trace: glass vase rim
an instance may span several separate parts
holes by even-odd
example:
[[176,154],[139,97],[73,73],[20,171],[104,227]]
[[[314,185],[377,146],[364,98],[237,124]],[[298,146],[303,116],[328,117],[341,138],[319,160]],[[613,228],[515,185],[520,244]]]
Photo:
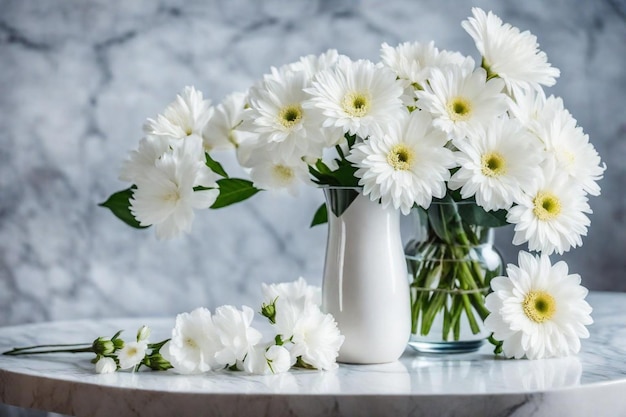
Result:
[[353,190],[361,192],[364,188],[361,186],[351,186],[333,185],[323,184],[319,184],[318,183],[317,188],[322,189],[326,189],[347,190]]
[[[453,200],[449,201],[432,201],[430,205],[430,206],[437,205],[454,205],[452,204],[460,205],[464,205],[469,204],[478,205],[476,201],[468,200],[461,200],[459,201]],[[422,208],[421,205],[420,208]]]

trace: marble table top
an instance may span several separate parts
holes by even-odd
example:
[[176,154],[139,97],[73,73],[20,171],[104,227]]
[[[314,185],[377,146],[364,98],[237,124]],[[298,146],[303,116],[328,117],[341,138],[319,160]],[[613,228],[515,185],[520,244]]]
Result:
[[[330,372],[299,370],[280,375],[258,376],[237,372],[220,372],[191,376],[178,375],[172,372],[120,372],[102,375],[95,373],[90,354],[59,354],[23,357],[0,356],[0,401],[12,405],[80,416],[197,416],[337,416],[341,415],[404,416],[521,416],[532,415],[603,416],[626,415],[626,293],[591,293],[587,299],[594,309],[590,338],[583,341],[581,354],[573,357],[539,360],[507,360],[494,357],[491,345],[486,344],[480,351],[470,354],[427,355],[407,350],[398,362],[381,365],[340,365],[338,370]],[[0,329],[0,352],[16,346],[55,343],[89,342],[99,336],[110,336],[121,328],[132,335],[142,323],[151,327],[153,341],[167,338],[174,323],[174,318],[83,320],[31,324]]]

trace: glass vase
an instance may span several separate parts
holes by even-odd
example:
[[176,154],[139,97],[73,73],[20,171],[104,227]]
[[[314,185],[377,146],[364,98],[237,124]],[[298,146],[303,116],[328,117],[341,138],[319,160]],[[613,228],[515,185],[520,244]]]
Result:
[[407,272],[399,224],[399,212],[390,207],[385,209],[377,202],[373,202],[357,188],[326,187],[324,191],[328,216],[328,234],[322,291],[322,309],[333,315],[345,340],[339,352],[338,361],[345,363],[372,364],[396,361],[405,350],[410,334],[410,315],[409,290],[406,281]]
[[489,290],[490,280],[502,273],[503,267],[502,257],[493,245],[494,235],[492,228],[477,225],[465,220],[476,206],[471,202],[442,202],[432,204],[428,210],[416,209],[412,210],[414,235],[405,246],[405,254],[408,272],[411,303],[411,334],[409,345],[420,352],[433,353],[463,353],[478,350],[490,334],[484,329],[483,321],[489,313],[485,306],[485,298]]

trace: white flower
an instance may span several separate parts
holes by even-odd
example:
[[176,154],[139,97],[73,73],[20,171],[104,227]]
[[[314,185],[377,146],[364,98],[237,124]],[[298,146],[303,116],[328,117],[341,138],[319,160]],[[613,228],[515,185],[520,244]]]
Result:
[[[290,351],[292,358],[298,358],[306,364],[320,370],[331,370],[337,368],[336,360],[340,348],[344,340],[344,336],[340,334],[337,324],[332,315],[323,313],[317,306],[312,305],[303,312],[295,322],[292,331],[291,341],[293,344]],[[282,307],[277,301],[277,324],[279,320],[278,317]]]
[[211,106],[210,100],[204,100],[202,92],[198,91],[192,86],[187,86],[176,98],[173,102],[168,105],[162,114],[159,114],[155,120],[149,118],[144,125],[144,131],[149,134],[170,136],[180,139],[193,135],[202,137],[202,132],[207,122],[211,117],[214,110]]
[[261,340],[262,336],[259,331],[251,327],[251,324],[254,316],[254,312],[250,307],[244,306],[239,310],[234,307],[229,305],[225,305],[217,308],[213,317],[213,321],[218,332],[222,347],[215,355],[216,359],[221,365],[228,366],[236,365],[238,361],[243,361],[249,350]]
[[151,329],[144,325],[138,329],[136,337],[137,341],[145,341],[147,342],[149,337],[151,333]]
[[347,57],[338,54],[337,50],[333,49],[330,49],[319,55],[309,55],[301,57],[299,61],[289,64],[288,67],[291,71],[302,71],[310,81],[318,72],[332,68],[337,63],[340,58],[346,59]]
[[262,290],[264,302],[268,305],[278,298],[283,300],[294,301],[304,298],[306,304],[314,304],[319,306],[321,303],[321,289],[320,287],[308,285],[306,281],[303,277],[299,277],[298,280],[291,282],[275,284],[262,284]]
[[136,342],[125,342],[123,347],[117,354],[120,369],[127,369],[135,367],[137,365],[144,359],[148,345],[147,341],[138,341]]
[[486,297],[486,306],[491,314],[485,319],[485,326],[494,333],[494,338],[503,342],[503,354],[508,357],[535,359],[566,356],[577,353],[580,348],[580,338],[587,338],[590,334],[585,326],[593,322],[590,314],[592,309],[584,299],[588,293],[587,289],[580,285],[581,279],[578,274],[568,274],[568,266],[563,260],[551,266],[549,256],[543,255],[534,257],[528,253],[521,251],[518,260],[519,266],[508,264],[507,269],[507,276],[496,277],[490,282],[493,292]]
[[250,350],[244,359],[243,366],[244,371],[253,374],[280,374],[288,371],[294,363],[291,358],[289,351],[284,346],[273,345],[268,347],[264,345],[257,345]]
[[131,211],[142,226],[155,225],[157,237],[162,238],[170,238],[184,231],[189,233],[194,216],[193,209],[208,208],[213,204],[219,193],[217,189],[194,191],[194,186],[215,187],[217,176],[205,165],[201,137],[189,137],[175,146],[173,151],[163,155],[137,184],[137,188],[133,193],[131,201]]
[[403,84],[397,81],[395,73],[388,68],[378,65],[366,60],[352,61],[345,59],[339,61],[333,69],[320,72],[313,79],[313,87],[304,90],[313,96],[306,106],[323,110],[323,128],[334,127],[340,128],[345,132],[365,138],[374,130],[385,127],[395,116],[400,110],[402,106],[401,96],[403,92]]
[[415,98],[414,89],[421,89],[427,82],[431,74],[432,68],[442,68],[449,65],[455,65],[467,68],[470,73],[473,69],[475,64],[471,57],[465,57],[461,54],[457,52],[441,51],[434,46],[434,42],[432,41],[426,44],[418,42],[405,42],[395,47],[390,46],[384,42],[381,47],[381,59],[383,63],[394,71],[399,79],[403,82],[405,89],[403,100],[406,105],[414,105]]
[[383,207],[392,206],[407,215],[415,202],[426,209],[430,204],[433,197],[442,198],[446,192],[445,181],[449,179],[449,169],[455,165],[453,153],[445,147],[447,140],[446,135],[440,131],[432,128],[432,120],[426,112],[414,111],[410,115],[405,112],[397,124],[389,126],[386,134],[380,137],[374,136],[354,146],[348,158],[358,169],[355,174],[360,179],[358,184],[363,186],[363,193],[375,201],[381,198]]
[[418,98],[416,105],[421,109],[430,112],[434,119],[433,124],[455,138],[462,138],[479,130],[490,121],[504,113],[507,109],[507,97],[501,93],[504,85],[501,79],[492,79],[487,81],[485,72],[481,67],[470,73],[457,66],[449,66],[443,69],[433,68],[429,82],[422,91],[415,91]]
[[204,147],[207,152],[215,150],[231,149],[239,144],[240,140],[237,136],[237,132],[236,128],[240,126],[243,121],[243,114],[247,99],[246,93],[235,92],[226,96],[222,102],[216,107],[215,111],[204,127],[202,134]]
[[283,189],[288,191],[291,195],[296,196],[300,185],[310,183],[308,168],[307,164],[298,158],[290,160],[275,160],[268,154],[262,151],[255,152],[253,164],[249,174],[255,188],[270,190],[278,190]]
[[555,78],[559,77],[560,71],[549,64],[545,53],[539,49],[536,37],[528,31],[520,32],[518,28],[514,27],[507,23],[503,24],[502,20],[490,11],[487,15],[481,8],[472,8],[473,16],[462,22],[462,26],[473,39],[477,48],[483,57],[483,66],[488,69],[490,74],[496,74],[504,80],[509,91],[513,91],[521,89],[541,89],[540,85],[551,86],[555,84]]
[[95,368],[97,373],[101,374],[114,373],[117,369],[117,365],[114,359],[110,357],[102,357],[95,363]]
[[566,173],[589,194],[596,196],[600,195],[600,188],[597,182],[601,179],[606,168],[601,162],[600,157],[594,147],[589,141],[588,135],[584,133],[581,127],[577,126],[577,122],[567,110],[556,111],[551,119],[544,119],[544,123],[537,127],[537,135],[543,140],[549,154],[555,159],[559,171]]
[[453,142],[460,151],[455,153],[460,168],[452,177],[449,182],[450,189],[455,190],[461,187],[461,195],[464,199],[475,196],[476,203],[487,211],[491,210],[508,209],[519,196],[522,191],[530,189],[541,173],[539,165],[543,159],[541,142],[524,128],[517,121],[506,118],[498,118],[488,125],[486,131],[471,135],[466,139]]
[[128,158],[123,163],[120,172],[119,178],[124,181],[135,183],[142,181],[149,180],[150,174],[157,160],[161,158],[166,152],[170,151],[171,143],[177,139],[166,136],[152,136],[148,135],[140,140],[138,149],[131,151]]
[[561,254],[571,248],[582,245],[582,236],[586,235],[590,220],[584,213],[592,213],[582,189],[565,175],[556,170],[553,162],[549,160],[544,165],[544,171],[532,188],[522,195],[515,206],[510,209],[507,215],[507,222],[515,224],[515,234],[513,238],[513,244],[518,245],[528,241],[528,248],[533,251],[540,251],[548,255],[554,252]]
[[160,351],[164,359],[170,362],[175,372],[183,374],[193,374],[206,372],[220,367],[215,358],[215,354],[222,346],[216,329],[213,323],[210,311],[205,308],[197,308],[191,312],[177,315],[175,327],[172,331],[171,339]]
[[289,159],[306,155],[320,155],[326,139],[322,133],[320,124],[314,114],[319,110],[303,107],[304,102],[310,98],[304,90],[310,82],[303,71],[295,72],[287,70],[279,71],[274,69],[273,74],[265,76],[262,82],[252,87],[249,92],[249,109],[244,113],[245,121],[240,130],[245,130],[259,135],[259,143],[269,145],[272,152],[278,153],[284,158]]

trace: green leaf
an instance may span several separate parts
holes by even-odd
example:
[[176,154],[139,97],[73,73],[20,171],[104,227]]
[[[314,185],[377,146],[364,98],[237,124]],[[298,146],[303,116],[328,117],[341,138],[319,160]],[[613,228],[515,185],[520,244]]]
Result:
[[486,211],[481,207],[474,203],[468,203],[466,204],[458,204],[458,210],[459,214],[466,223],[486,227],[501,227],[509,224],[506,220],[507,210],[490,211]]
[[221,176],[225,178],[226,178],[230,177],[228,175],[221,164],[210,156],[209,153],[205,153],[206,157],[206,164],[212,171]]
[[148,226],[141,226],[139,222],[134,217],[130,209],[130,200],[133,195],[133,190],[137,188],[133,186],[127,189],[117,192],[113,194],[104,202],[98,205],[110,209],[114,215],[131,227],[142,229]]
[[220,193],[211,208],[214,209],[225,207],[247,199],[251,197],[261,190],[254,187],[252,181],[235,178],[224,178],[217,181]]
[[311,227],[322,224],[327,223],[328,219],[328,217],[327,208],[325,203],[323,203],[317,210],[314,215],[311,223],[310,226]]

